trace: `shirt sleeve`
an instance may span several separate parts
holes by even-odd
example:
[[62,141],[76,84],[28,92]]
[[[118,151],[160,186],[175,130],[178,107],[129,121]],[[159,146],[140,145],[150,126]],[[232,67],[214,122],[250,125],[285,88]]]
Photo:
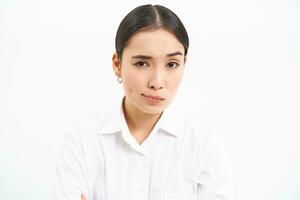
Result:
[[88,194],[87,177],[87,173],[86,168],[83,148],[78,126],[74,125],[73,127],[69,129],[65,135],[64,139],[56,158],[56,176],[54,190],[54,200],[72,200],[81,199],[81,194],[84,194],[89,200]]
[[198,200],[235,200],[235,183],[232,168],[232,162],[229,155],[225,150],[223,141],[220,135],[214,132],[207,130],[206,140],[200,149],[200,158],[201,162],[200,167],[197,178]]

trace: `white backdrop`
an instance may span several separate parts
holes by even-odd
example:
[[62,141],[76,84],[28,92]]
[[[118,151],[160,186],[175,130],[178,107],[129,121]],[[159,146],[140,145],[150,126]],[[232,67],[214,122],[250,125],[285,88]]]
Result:
[[147,3],[157,3],[167,6],[177,13],[185,25],[190,37],[190,48],[183,81],[178,92],[176,100],[183,109],[193,108],[192,114],[198,113],[208,122],[211,127],[221,134],[232,157],[237,185],[237,198],[245,200],[300,200],[300,135],[300,2],[296,0],[292,1],[260,0],[165,1],[102,1],[89,0],[85,1],[63,0],[0,0],[0,200],[32,200],[51,199],[55,173],[55,155],[66,129],[74,119],[103,108],[111,104],[118,104],[123,93],[122,87],[117,82],[112,70],[111,57],[114,50],[114,39],[117,28],[121,20],[130,10],[139,5]]

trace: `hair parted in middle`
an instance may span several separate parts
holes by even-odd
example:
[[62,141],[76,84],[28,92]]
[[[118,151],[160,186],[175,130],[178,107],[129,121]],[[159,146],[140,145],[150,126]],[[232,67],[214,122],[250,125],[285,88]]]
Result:
[[133,35],[139,32],[147,30],[153,30],[161,28],[175,35],[178,40],[183,46],[185,51],[184,54],[186,56],[188,52],[189,42],[189,38],[186,30],[183,24],[177,15],[169,9],[160,5],[156,5],[148,4],[146,5],[142,5],[135,8],[126,15],[119,25],[115,39],[115,45],[116,51],[120,60],[122,59],[123,50],[127,46],[128,42]]

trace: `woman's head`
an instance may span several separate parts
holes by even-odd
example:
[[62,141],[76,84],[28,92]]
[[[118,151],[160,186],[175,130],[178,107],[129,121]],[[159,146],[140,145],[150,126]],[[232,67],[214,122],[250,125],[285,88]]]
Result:
[[144,5],[137,7],[127,14],[121,22],[117,31],[115,41],[115,45],[116,51],[120,59],[122,58],[123,51],[131,37],[138,32],[154,29],[162,28],[174,34],[179,41],[184,47],[185,51],[185,55],[187,54],[189,45],[189,40],[188,35],[182,23],[176,14],[169,9],[163,6],[159,5],[155,5],[147,4],[149,5]]
[[[116,52],[113,56],[113,66],[116,76],[121,77],[123,81],[123,86],[127,103],[144,112],[151,114],[159,114],[170,104],[175,95],[182,78],[189,44],[188,35],[181,21],[172,11],[165,7],[157,5],[144,5],[136,8],[127,14],[120,24],[116,36],[115,44]],[[144,95],[159,96],[165,99],[157,103],[149,102]]]

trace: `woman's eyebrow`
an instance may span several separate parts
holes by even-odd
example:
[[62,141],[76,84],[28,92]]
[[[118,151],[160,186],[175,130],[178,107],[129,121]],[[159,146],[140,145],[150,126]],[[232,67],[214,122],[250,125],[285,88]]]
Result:
[[170,57],[178,55],[182,55],[180,56],[184,55],[180,52],[178,51],[176,52],[167,54],[166,57]]
[[[136,56],[132,56],[132,58],[143,59],[152,59],[153,57],[152,56],[142,55],[134,55]],[[180,56],[184,55],[180,52],[179,51],[171,53],[170,53],[166,55],[166,57],[170,57],[178,55],[182,55]]]
[[151,59],[152,57],[151,56],[141,55],[134,55],[136,56],[132,56],[132,58],[143,59]]

